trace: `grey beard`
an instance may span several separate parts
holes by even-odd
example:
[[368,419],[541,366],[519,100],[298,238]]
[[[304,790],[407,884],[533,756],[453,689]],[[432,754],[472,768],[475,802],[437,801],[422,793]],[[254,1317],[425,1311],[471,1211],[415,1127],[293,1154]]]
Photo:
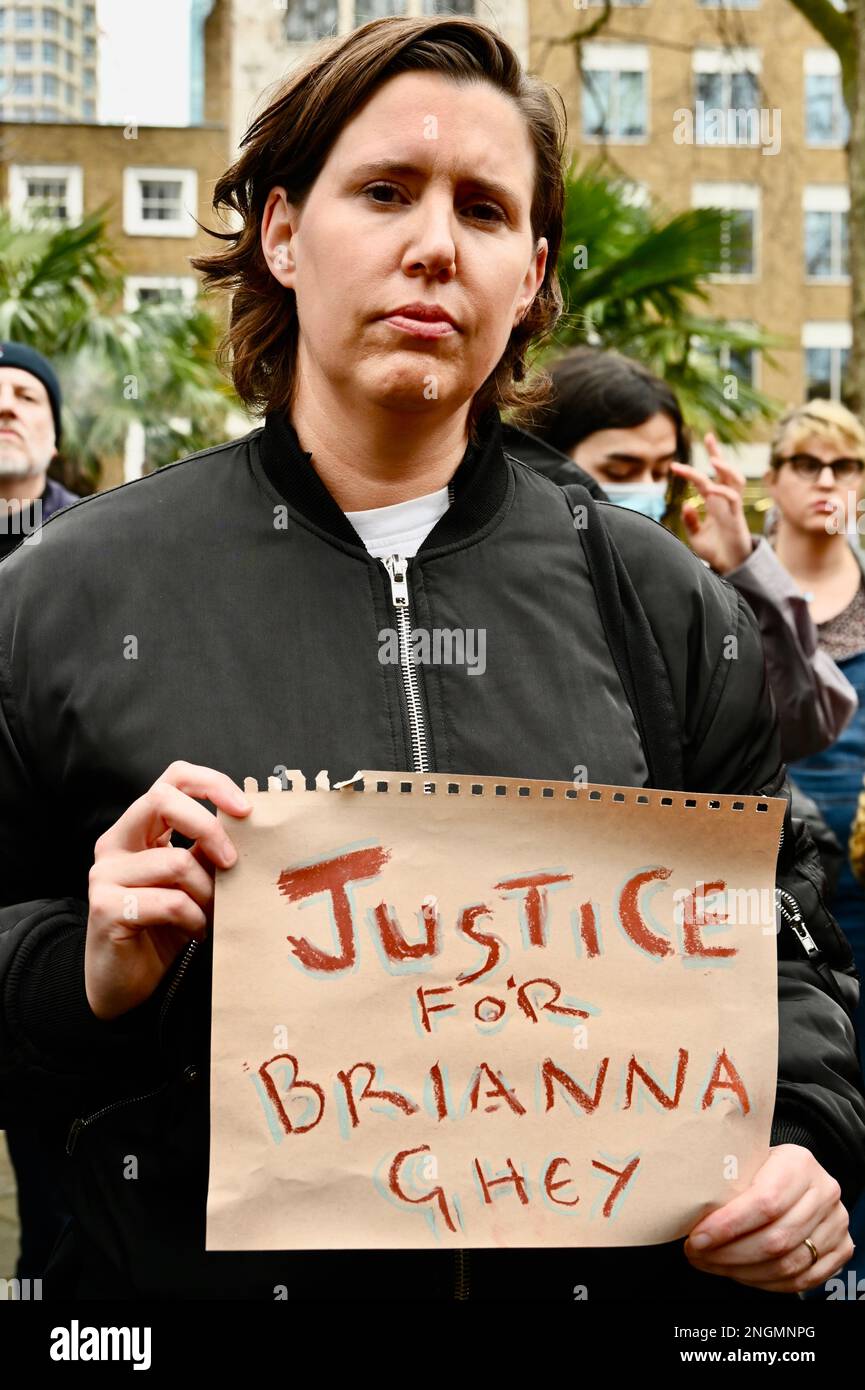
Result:
[[0,477],[24,478],[34,476],[47,470],[47,464],[43,465],[29,461],[11,450],[5,450],[0,446]]

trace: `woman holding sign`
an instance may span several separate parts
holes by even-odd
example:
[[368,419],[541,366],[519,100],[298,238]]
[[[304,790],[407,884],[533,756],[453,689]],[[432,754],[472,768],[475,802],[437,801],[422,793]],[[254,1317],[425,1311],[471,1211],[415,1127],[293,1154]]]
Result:
[[[821,905],[810,855],[788,817],[777,874],[816,936],[833,949],[821,975],[788,932],[779,939],[780,1062],[771,1154],[748,1189],[698,1223],[686,1242],[628,1250],[481,1250],[456,1259],[446,1252],[205,1254],[208,1128],[209,956],[214,866],[230,869],[236,852],[212,811],[246,815],[241,779],[295,767],[344,779],[363,767],[571,780],[578,764],[591,782],[786,796],[758,632],[750,611],[681,545],[645,518],[562,489],[504,454],[499,410],[543,400],[544,381],[525,382],[525,351],[554,327],[562,307],[556,276],[563,212],[563,118],[499,36],[474,20],[388,18],[330,41],[293,74],[246,134],[239,161],[216,185],[215,207],[235,213],[221,252],[199,263],[212,283],[232,287],[231,373],[242,400],[266,413],[263,428],[72,508],[45,526],[41,546],[13,553],[0,573],[0,1047],[0,1113],[37,1113],[66,1143],[75,1216],[46,1276],[46,1295],[173,1297],[355,1296],[374,1287],[391,1297],[572,1298],[575,1283],[594,1298],[787,1296],[825,1282],[850,1256],[846,1210],[865,1179],[865,1108],[848,1010],[857,992],[848,953]],[[464,634],[464,661],[424,666],[405,657],[409,628]]]

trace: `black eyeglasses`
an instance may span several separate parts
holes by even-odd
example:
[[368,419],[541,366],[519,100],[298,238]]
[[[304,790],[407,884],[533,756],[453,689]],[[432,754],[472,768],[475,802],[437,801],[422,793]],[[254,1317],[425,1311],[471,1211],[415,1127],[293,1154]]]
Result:
[[826,467],[831,468],[836,482],[846,481],[861,474],[865,468],[865,462],[858,458],[840,458],[828,463],[804,452],[776,460],[779,466],[787,462],[798,476],[815,481]]

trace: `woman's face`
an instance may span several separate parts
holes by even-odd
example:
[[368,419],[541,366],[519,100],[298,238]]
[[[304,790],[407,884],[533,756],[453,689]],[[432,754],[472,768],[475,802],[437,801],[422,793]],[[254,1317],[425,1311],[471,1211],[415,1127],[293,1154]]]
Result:
[[[765,474],[764,483],[785,520],[797,529],[812,534],[845,532],[848,518],[856,519],[857,501],[863,493],[863,477],[862,473],[837,481],[832,470],[826,467],[815,477],[801,477],[788,462]],[[809,455],[825,464],[851,456],[851,450],[817,436],[811,436],[793,448],[780,447],[780,457],[785,458],[791,455]]]
[[[536,249],[529,220],[536,162],[525,120],[512,100],[485,82],[461,86],[436,74],[411,72],[387,81],[341,132],[301,210],[288,203],[285,188],[271,189],[263,217],[262,244],[269,266],[280,283],[295,290],[299,323],[299,379],[324,402],[339,396],[351,409],[376,406],[404,413],[448,414],[471,399],[501,359],[513,328],[542,284],[548,244],[542,237]],[[455,321],[438,336],[425,336],[388,317],[412,302],[438,306]]]
[[677,459],[677,437],[673,421],[664,413],[658,412],[636,427],[600,430],[588,436],[570,450],[570,457],[597,480],[603,488],[607,484],[645,485],[668,480],[671,462]]

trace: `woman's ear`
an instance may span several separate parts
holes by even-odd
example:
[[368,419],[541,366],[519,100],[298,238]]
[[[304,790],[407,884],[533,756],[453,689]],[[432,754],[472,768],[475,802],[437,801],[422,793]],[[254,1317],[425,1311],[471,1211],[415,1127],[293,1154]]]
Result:
[[293,288],[295,265],[293,249],[293,237],[296,224],[296,209],[288,201],[286,190],[281,187],[273,187],[268,194],[262,216],[261,231],[261,242],[263,254],[272,274],[286,288]]

